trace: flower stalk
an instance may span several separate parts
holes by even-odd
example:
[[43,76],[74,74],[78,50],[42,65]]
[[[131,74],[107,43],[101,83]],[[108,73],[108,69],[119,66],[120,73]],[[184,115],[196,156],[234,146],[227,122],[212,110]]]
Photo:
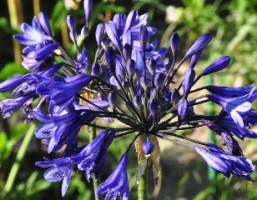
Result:
[[147,160],[146,163],[147,161],[145,171],[140,180],[138,184],[138,200],[147,200],[148,198],[148,178],[149,164]]

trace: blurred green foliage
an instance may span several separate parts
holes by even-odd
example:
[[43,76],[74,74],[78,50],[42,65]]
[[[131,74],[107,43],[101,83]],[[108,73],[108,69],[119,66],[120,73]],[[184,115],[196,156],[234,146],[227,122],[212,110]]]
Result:
[[[158,28],[158,35],[161,39],[161,45],[168,46],[169,38],[173,31],[178,31],[183,40],[181,53],[201,34],[207,32],[213,33],[214,37],[213,41],[204,53],[198,67],[200,72],[206,65],[222,55],[227,54],[233,58],[233,62],[228,71],[219,73],[215,78],[215,82],[220,85],[238,86],[243,83],[247,84],[256,83],[257,77],[256,71],[257,67],[257,1],[227,0],[229,1],[215,0],[210,1],[204,0],[183,0],[179,1],[157,0],[122,0],[118,1],[99,0],[94,1],[93,14],[90,26],[93,31],[97,22],[107,20],[108,15],[123,12],[129,12],[129,8],[138,9],[140,13],[149,12],[149,24]],[[15,199],[61,199],[60,190],[61,184],[46,182],[43,178],[43,170],[35,167],[34,163],[46,155],[45,150],[38,141],[32,140],[28,147],[26,157],[21,161],[21,167],[11,192],[3,196],[3,188],[12,164],[15,160],[15,156],[19,150],[20,144],[28,128],[21,120],[21,114],[17,113],[10,119],[6,120],[0,119],[0,193],[4,199],[10,200]],[[206,167],[200,159],[186,165],[183,170],[179,167],[164,171],[163,179],[168,179],[168,185],[163,185],[158,199],[170,200],[175,199],[182,200],[191,199],[202,200],[210,198],[210,185],[206,184],[208,175],[202,176],[207,173]],[[0,53],[6,56],[1,58],[0,73],[0,82],[14,75],[27,72],[19,64],[13,62],[12,41],[10,35],[18,32],[17,27],[11,27],[9,20],[7,6],[3,1],[0,6],[0,12],[5,13],[0,18],[0,38],[7,38],[8,49],[1,45]],[[78,20],[78,27],[84,23],[84,15],[80,5],[76,10],[66,9],[62,0],[56,0],[53,7],[48,5],[48,1],[40,1],[41,5],[50,15],[51,26],[59,41],[63,41],[68,49],[72,50],[72,46],[65,39],[65,26],[63,26],[67,14],[73,14]],[[218,188],[220,200],[235,199],[253,200],[257,199],[256,184],[247,182],[234,178],[225,181],[222,175],[218,175],[216,182]],[[74,173],[68,193],[64,199],[93,199],[92,184],[87,182],[83,174],[79,173]],[[119,140],[119,145],[112,145],[110,149],[110,157],[107,164],[109,166],[103,176],[103,180],[115,166],[125,146],[129,140]],[[135,187],[136,155],[131,155],[133,162],[130,162],[129,175],[131,181],[132,195],[136,194]],[[256,164],[257,146],[257,140],[247,141],[247,152]],[[176,155],[171,153],[170,157],[162,157],[164,170],[168,162],[176,162]],[[24,6],[23,13],[27,15],[25,19],[33,15],[32,7]],[[169,14],[175,15],[177,19],[172,22],[164,22]],[[189,183],[199,185],[198,189],[194,191],[187,189]],[[83,130],[80,139],[82,143],[89,140]],[[167,6],[173,6],[173,13],[167,13]],[[0,94],[0,100],[8,98],[7,94]],[[90,54],[94,53],[94,44],[87,44],[92,46]],[[32,4],[32,1],[24,1],[24,4]],[[181,175],[173,180],[173,175]],[[164,151],[169,153],[171,148]],[[256,172],[252,177],[257,178]],[[169,178],[166,173],[172,174]],[[172,152],[177,151],[173,147]]]

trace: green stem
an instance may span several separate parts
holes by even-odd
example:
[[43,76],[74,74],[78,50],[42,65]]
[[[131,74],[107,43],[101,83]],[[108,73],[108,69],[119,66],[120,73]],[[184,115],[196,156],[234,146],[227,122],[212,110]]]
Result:
[[[93,185],[95,200],[100,200],[99,196],[96,192],[97,188],[98,188],[98,184],[97,180],[93,174],[92,182],[93,180]],[[96,136],[96,127],[92,127],[88,126],[88,131],[90,134],[90,141],[93,141]]]
[[12,166],[12,167],[8,176],[6,184],[4,188],[4,193],[6,194],[11,191],[12,188],[17,175],[20,167],[24,158],[26,151],[29,145],[34,133],[35,126],[34,125],[30,126],[30,127],[23,140],[17,155],[14,163]]
[[146,163],[147,161],[145,172],[142,176],[139,182],[138,187],[138,200],[147,200],[148,184],[148,172],[149,166],[147,160]]
[[[211,185],[211,194],[212,200],[217,200],[218,198],[218,193],[217,189],[216,180],[217,174],[215,170],[214,170],[210,167],[208,167],[208,178]],[[212,102],[208,102],[208,114],[210,115],[214,115],[215,111],[214,110],[214,103]],[[207,84],[209,85],[213,85],[214,82],[213,77],[214,76],[211,75],[207,76]],[[213,131],[210,131],[210,142],[214,144],[216,143],[216,139]]]
[[94,190],[95,200],[100,200],[99,196],[96,192],[96,191],[98,187],[98,183],[94,175],[93,176],[93,186]]

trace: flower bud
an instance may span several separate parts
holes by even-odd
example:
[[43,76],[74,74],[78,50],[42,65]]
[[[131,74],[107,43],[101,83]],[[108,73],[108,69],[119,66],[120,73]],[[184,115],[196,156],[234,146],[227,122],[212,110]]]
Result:
[[173,104],[173,106],[174,104],[175,106],[180,99],[180,94],[179,93],[175,88],[174,91],[173,91],[171,96],[171,100]]
[[112,108],[116,107],[117,101],[117,97],[115,93],[114,92],[110,92],[108,96],[108,101],[111,107],[114,107]]
[[176,33],[173,33],[170,39],[170,44],[173,57],[176,57],[177,56],[177,52],[179,48],[180,43],[180,39],[179,35],[175,32]]
[[156,88],[160,88],[163,84],[166,77],[166,74],[162,73],[158,73],[155,77],[154,82]]
[[89,35],[89,30],[87,26],[83,26],[81,30],[81,35],[84,39],[85,38]]
[[92,5],[92,0],[84,0],[84,3],[85,17],[87,24],[89,20],[91,15]]
[[147,43],[148,39],[148,31],[146,27],[144,26],[142,26],[140,30],[140,43],[142,50],[145,50],[146,48]]
[[195,75],[195,71],[191,68],[190,68],[186,71],[184,80],[183,85],[183,89],[185,98],[187,97],[192,86],[194,81]]
[[141,85],[144,90],[147,91],[148,87],[148,84],[146,79],[143,75],[140,80]]
[[116,64],[115,57],[115,53],[113,49],[109,47],[108,48],[105,53],[105,56],[107,63],[109,66],[112,72],[116,71],[115,70],[115,62]]
[[71,40],[75,43],[77,38],[76,25],[75,19],[70,15],[68,15],[66,21],[67,21],[67,25],[69,29],[70,33],[69,32]]
[[145,156],[146,154],[146,156],[152,153],[154,149],[154,145],[148,138],[143,144],[143,151]]
[[101,67],[98,63],[94,63],[92,66],[92,70],[91,74],[94,76],[99,76],[99,75],[101,72]]
[[232,59],[228,56],[222,56],[210,65],[204,70],[203,70],[202,74],[205,75],[211,74],[212,73],[217,72],[222,70],[228,66],[231,60]]
[[133,102],[136,107],[136,108],[140,110],[142,107],[142,101],[141,97],[137,95],[138,96],[136,96],[133,98]]
[[135,61],[131,59],[128,59],[126,64],[126,68],[128,72],[130,78],[131,77],[134,75],[135,71]]
[[185,117],[187,112],[188,102],[186,100],[182,100],[184,101],[179,102],[178,109],[178,115],[180,119],[181,120],[183,120]]
[[208,33],[206,34],[205,34],[199,37],[193,44],[187,52],[184,58],[186,59],[190,57],[198,52],[203,50],[208,44],[211,40],[212,39],[212,35]]
[[103,24],[101,23],[97,25],[95,34],[96,40],[98,47],[100,46],[103,39],[104,29]]
[[125,25],[124,32],[125,33],[130,29],[134,22],[138,14],[137,11],[133,10],[128,14]]
[[189,68],[194,68],[199,59],[201,55],[202,51],[200,51],[198,52],[192,56],[192,57],[190,61]]
[[154,119],[156,115],[158,110],[158,105],[156,99],[151,99],[149,105],[149,109],[150,113],[153,117]]
[[147,58],[147,63],[146,64],[149,71],[152,75],[154,75],[156,70],[156,66],[157,64],[156,60],[155,60],[151,58],[149,58],[148,60]]

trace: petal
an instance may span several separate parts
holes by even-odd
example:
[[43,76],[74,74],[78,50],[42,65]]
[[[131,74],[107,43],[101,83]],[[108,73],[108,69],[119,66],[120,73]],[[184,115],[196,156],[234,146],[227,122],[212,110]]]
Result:
[[134,10],[132,10],[128,15],[126,21],[124,29],[124,32],[122,33],[126,33],[132,26],[133,25],[135,20],[138,15],[138,12]]
[[35,57],[36,60],[39,61],[44,60],[50,56],[53,52],[59,45],[58,43],[51,43],[47,45],[42,48],[36,52]]
[[206,161],[209,166],[218,171],[228,176],[231,172],[231,167],[227,164],[221,159],[217,157],[213,154],[205,149],[199,146],[195,146],[195,149],[198,154]]
[[66,175],[63,179],[62,181],[62,185],[61,192],[63,197],[64,197],[66,193],[70,183],[73,170],[73,168],[72,168],[68,170]]
[[46,33],[47,35],[51,36],[52,34],[50,25],[48,17],[43,13],[41,12],[40,11],[39,16],[40,23],[42,27]]
[[232,110],[230,113],[230,114],[232,118],[236,123],[237,124],[242,128],[244,127],[244,123],[242,118],[236,110]]
[[236,107],[235,110],[238,112],[246,112],[250,110],[252,108],[252,104],[249,102],[244,102],[244,103]]
[[20,75],[22,76],[17,76],[7,80],[1,83],[0,84],[0,92],[5,92],[13,90],[26,80],[26,77],[29,77],[27,76]]

